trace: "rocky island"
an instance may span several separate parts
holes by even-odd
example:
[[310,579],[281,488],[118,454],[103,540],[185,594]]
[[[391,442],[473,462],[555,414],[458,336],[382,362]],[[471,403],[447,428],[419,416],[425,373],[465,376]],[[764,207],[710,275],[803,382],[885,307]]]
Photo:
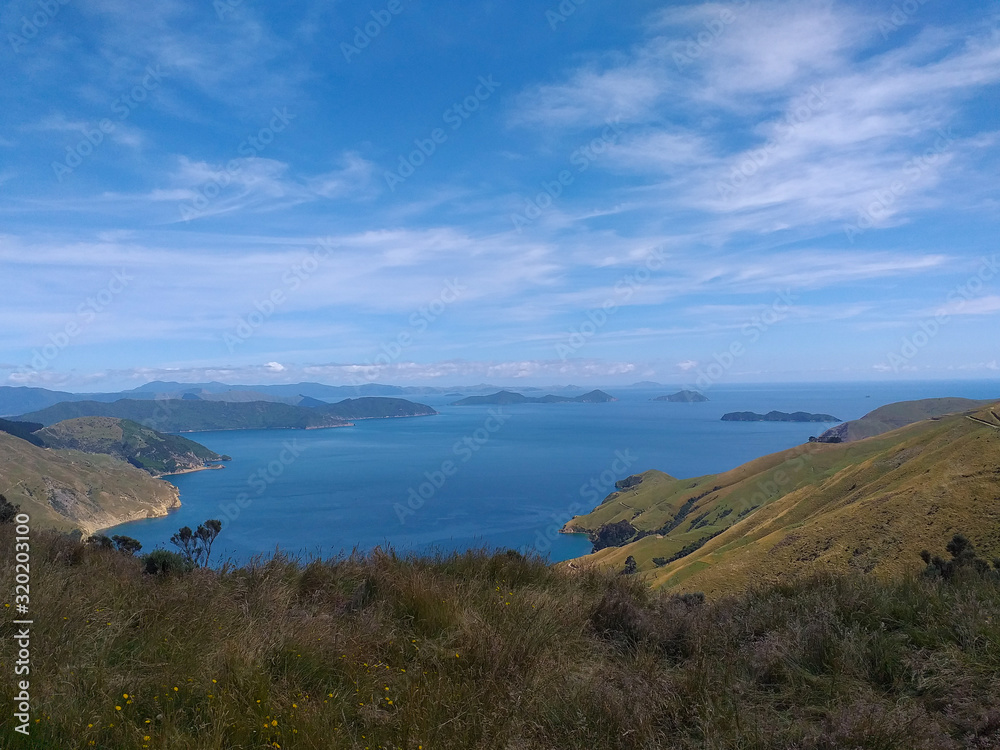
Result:
[[786,413],[778,411],[771,411],[764,415],[751,412],[732,412],[724,415],[721,421],[778,422],[841,422],[842,420],[827,414],[814,414],[803,412]]

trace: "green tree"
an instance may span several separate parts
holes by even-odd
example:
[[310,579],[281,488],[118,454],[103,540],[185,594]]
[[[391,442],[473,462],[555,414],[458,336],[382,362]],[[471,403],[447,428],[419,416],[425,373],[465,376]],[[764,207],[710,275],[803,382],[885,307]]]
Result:
[[137,539],[122,535],[114,535],[111,539],[118,551],[129,556],[133,556],[142,549],[142,545]]
[[630,555],[626,558],[624,569],[622,574],[627,575],[631,575],[637,573],[638,569],[637,563],[634,557]]

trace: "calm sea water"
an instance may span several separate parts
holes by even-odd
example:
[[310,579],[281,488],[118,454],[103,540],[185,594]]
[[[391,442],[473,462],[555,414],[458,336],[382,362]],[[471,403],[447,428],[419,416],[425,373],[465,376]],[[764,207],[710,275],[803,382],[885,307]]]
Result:
[[188,435],[212,449],[233,457],[224,470],[199,472],[170,478],[181,492],[182,507],[163,518],[123,524],[112,531],[139,538],[146,550],[165,545],[179,527],[218,517],[226,522],[212,557],[243,561],[256,554],[280,550],[300,556],[326,556],[390,545],[400,552],[463,549],[474,547],[533,549],[558,562],[590,551],[584,536],[555,533],[573,515],[588,512],[625,476],[655,467],[681,479],[723,471],[759,456],[799,444],[830,426],[822,424],[721,422],[722,413],[733,411],[801,411],[827,413],[848,421],[893,401],[943,396],[1000,397],[1000,381],[928,383],[717,386],[708,391],[709,403],[679,404],[649,400],[676,389],[605,388],[620,401],[607,404],[563,404],[496,407],[452,407],[442,397],[416,398],[442,412],[436,417],[361,421],[355,427],[309,431],[230,431]]

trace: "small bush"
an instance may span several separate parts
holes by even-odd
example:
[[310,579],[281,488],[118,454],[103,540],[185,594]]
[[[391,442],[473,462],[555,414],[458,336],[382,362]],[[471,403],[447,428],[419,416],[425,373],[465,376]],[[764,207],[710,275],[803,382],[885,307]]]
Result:
[[190,571],[196,566],[179,553],[161,549],[157,549],[141,558],[144,572],[150,575],[161,575],[182,574]]
[[20,512],[20,506],[16,505],[10,503],[5,496],[0,495],[0,524],[8,524],[13,523],[16,517]]

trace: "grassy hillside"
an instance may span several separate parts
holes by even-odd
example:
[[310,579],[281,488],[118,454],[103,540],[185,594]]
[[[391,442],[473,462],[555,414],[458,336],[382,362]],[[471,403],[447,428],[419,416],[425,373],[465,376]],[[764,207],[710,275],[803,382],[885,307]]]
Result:
[[[400,558],[388,553],[301,566],[282,559],[167,578],[146,577],[132,558],[39,533],[33,540],[32,721],[30,739],[13,734],[11,710],[0,714],[0,745],[34,750],[108,748],[119,750],[325,750],[377,748],[467,750],[712,748],[830,750],[861,748],[940,750],[997,747],[1000,742],[1000,587],[985,577],[968,577],[952,582],[909,577],[887,584],[866,576],[824,577],[703,604],[653,591],[634,578],[592,573],[570,575],[512,553],[456,555],[437,559]],[[13,560],[0,555],[0,578],[12,580]],[[0,525],[0,548],[12,548],[12,527]],[[0,693],[12,705],[11,681],[3,680]]]
[[820,436],[822,440],[837,436],[845,442],[876,436],[916,422],[974,409],[991,404],[993,401],[980,401],[962,398],[936,398],[892,403],[876,409],[857,420],[852,420],[829,429]]
[[[109,455],[97,455],[69,450],[46,450],[4,433],[0,433],[0,493],[31,515],[34,528],[79,529],[88,534],[128,520],[165,515],[169,509],[179,506],[177,489],[166,482],[155,479],[145,472]],[[6,547],[1,556],[7,557]]]
[[89,453],[99,453],[113,455],[156,476],[187,471],[204,467],[207,462],[223,461],[223,457],[200,444],[180,436],[160,433],[129,420],[106,417],[85,417],[59,422],[36,433],[47,447],[78,450]]
[[621,569],[630,555],[653,584],[680,591],[703,591],[711,597],[742,590],[755,583],[780,580],[814,570],[856,570],[888,577],[900,573],[917,554],[938,540],[961,530],[988,555],[1000,555],[1000,419],[990,409],[921,422],[864,441],[836,444],[809,444],[758,459],[723,474],[688,480],[673,480],[654,473],[646,494],[640,487],[611,496],[591,514],[572,519],[566,529],[596,532],[602,525],[627,520],[636,528],[635,541],[624,546],[604,549],[574,562],[573,566],[603,565]]

